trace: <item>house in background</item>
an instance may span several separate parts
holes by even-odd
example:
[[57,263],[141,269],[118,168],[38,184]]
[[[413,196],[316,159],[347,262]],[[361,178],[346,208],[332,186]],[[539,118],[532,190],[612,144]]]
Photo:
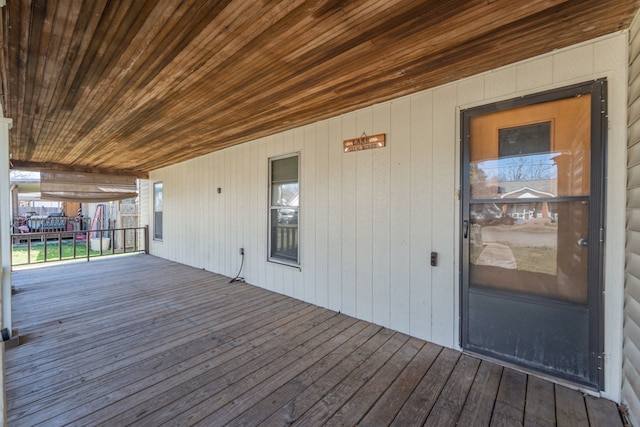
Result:
[[[82,126],[63,128],[79,139],[65,154],[43,145],[39,153],[41,165],[139,175],[141,222],[150,227],[150,254],[233,277],[240,271],[249,283],[446,346],[490,358],[628,405],[634,424],[640,422],[640,83],[640,21],[637,1],[591,2],[569,1],[552,7],[536,2],[481,2],[471,5],[434,7],[418,1],[389,6],[383,26],[372,25],[383,12],[360,5],[286,6],[243,14],[241,6],[211,12],[211,23],[177,9],[165,14],[144,2],[128,13],[107,9],[141,30],[97,60],[79,62],[68,92],[52,100],[51,113],[62,122],[84,119]],[[502,177],[493,169],[514,160],[532,164],[542,157],[553,162],[553,170],[528,176]],[[15,166],[39,166],[29,153],[28,126],[22,126],[8,136]],[[120,92],[87,114],[65,112],[85,103],[80,93],[105,94],[117,82]],[[153,37],[163,27],[185,38],[161,36],[160,40],[181,40],[185,43],[162,47],[168,58],[155,51]],[[86,28],[116,28],[66,5]],[[9,98],[4,115],[29,119],[37,110],[24,112]],[[253,13],[274,20],[269,28],[244,27]],[[242,37],[217,40],[204,28],[237,31]],[[218,49],[182,67],[174,65],[211,45]],[[54,128],[44,124],[42,135],[58,142]],[[433,33],[439,22],[461,33]],[[232,51],[248,39],[257,47]],[[186,15],[194,20],[192,26],[176,25]],[[9,3],[5,21],[20,9]],[[284,39],[293,44],[285,53],[278,49]],[[95,148],[106,134],[110,138],[104,149]],[[486,22],[497,26],[494,32],[480,30]],[[12,65],[3,67],[6,77],[17,71]],[[161,15],[171,24],[154,26]],[[237,65],[263,64],[251,71]],[[422,22],[410,18],[423,9]],[[534,189],[519,183],[538,181]]]

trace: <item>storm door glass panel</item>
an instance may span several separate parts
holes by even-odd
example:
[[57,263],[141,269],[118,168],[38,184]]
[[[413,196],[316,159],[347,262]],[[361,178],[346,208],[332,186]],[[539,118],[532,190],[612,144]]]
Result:
[[587,248],[577,243],[586,244],[588,233],[589,174],[590,164],[590,95],[519,108],[472,118],[470,148],[470,196],[469,212],[470,234],[470,287],[485,287],[526,294],[550,297],[583,304],[587,302],[586,260]]
[[591,94],[578,96],[470,116],[468,120],[467,185],[465,200],[464,281],[464,319],[463,346],[469,349],[588,385],[594,384],[591,332],[593,312],[589,305],[588,267],[591,203]]

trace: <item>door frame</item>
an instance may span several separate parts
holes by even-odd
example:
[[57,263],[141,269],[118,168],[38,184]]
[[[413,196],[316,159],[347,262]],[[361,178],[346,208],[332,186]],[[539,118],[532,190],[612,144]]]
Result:
[[[460,335],[459,346],[466,352],[495,358],[495,354],[484,354],[481,349],[469,347],[469,261],[470,239],[466,238],[465,223],[469,226],[470,216],[470,175],[469,171],[470,157],[470,120],[475,116],[531,105],[591,94],[591,156],[590,195],[588,233],[589,244],[588,267],[588,295],[587,306],[590,312],[589,321],[589,351],[590,383],[578,383],[601,392],[604,388],[604,279],[603,274],[606,213],[606,196],[605,192],[607,140],[607,79],[603,78],[591,81],[466,109],[460,111],[461,150],[460,163],[461,184],[460,188],[461,198],[459,223],[460,301]],[[567,380],[558,374],[542,370],[541,373]],[[525,370],[539,371],[529,366],[519,366]],[[508,363],[515,363],[511,360],[504,360]]]

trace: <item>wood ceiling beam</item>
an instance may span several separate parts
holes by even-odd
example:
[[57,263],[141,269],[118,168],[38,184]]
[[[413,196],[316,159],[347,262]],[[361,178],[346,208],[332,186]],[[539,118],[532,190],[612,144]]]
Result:
[[78,166],[44,162],[36,162],[16,160],[11,160],[11,169],[31,171],[51,170],[86,173],[90,173],[107,175],[128,176],[134,176],[141,179],[149,179],[149,173],[145,171],[136,170],[90,167]]

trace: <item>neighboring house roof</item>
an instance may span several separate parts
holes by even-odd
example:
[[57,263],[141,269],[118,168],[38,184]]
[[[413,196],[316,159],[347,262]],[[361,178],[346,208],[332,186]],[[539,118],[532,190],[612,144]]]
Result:
[[499,188],[498,193],[503,197],[513,197],[513,194],[525,189],[540,195],[536,197],[555,197],[557,194],[557,180],[522,180],[520,181],[500,181],[498,184]]
[[501,194],[501,198],[538,198],[555,197],[555,194],[540,191],[527,187],[522,188],[508,193]]

